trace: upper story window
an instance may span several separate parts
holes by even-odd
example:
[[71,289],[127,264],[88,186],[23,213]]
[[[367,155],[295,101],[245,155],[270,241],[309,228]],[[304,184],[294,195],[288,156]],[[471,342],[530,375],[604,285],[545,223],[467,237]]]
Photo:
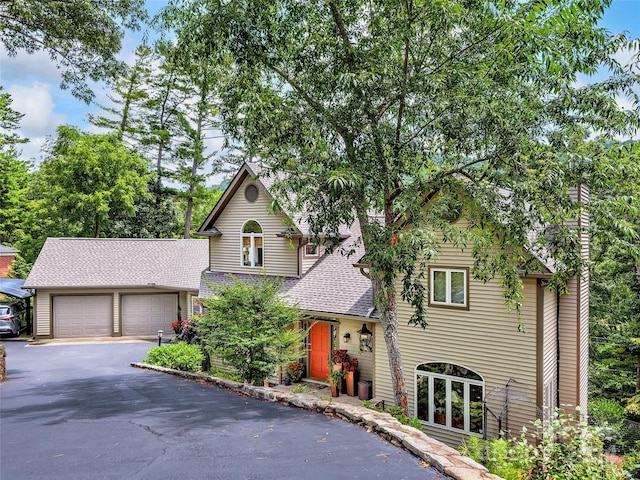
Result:
[[425,424],[439,426],[456,430],[469,434],[479,435],[483,433],[483,427],[484,414],[483,410],[484,384],[482,377],[475,372],[459,365],[443,363],[425,363],[417,366],[415,372],[415,409],[418,419]]
[[261,226],[256,220],[249,220],[242,226],[241,241],[241,265],[248,267],[263,267],[263,231]]
[[430,289],[429,296],[429,304],[433,306],[442,306],[462,308],[468,308],[468,268],[451,268],[429,267],[429,274]]
[[305,251],[304,249],[305,256],[310,257],[317,257],[318,255],[318,245],[314,243],[309,243],[305,244]]

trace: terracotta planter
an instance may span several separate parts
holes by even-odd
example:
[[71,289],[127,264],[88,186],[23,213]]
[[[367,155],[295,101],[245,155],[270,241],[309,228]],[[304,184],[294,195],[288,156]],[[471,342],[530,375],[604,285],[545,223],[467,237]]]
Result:
[[347,395],[352,397],[356,396],[356,372],[351,371],[346,373],[345,382],[346,380],[346,389]]
[[332,384],[330,385],[331,389],[331,393],[332,397],[338,397],[339,395],[339,390],[337,385]]

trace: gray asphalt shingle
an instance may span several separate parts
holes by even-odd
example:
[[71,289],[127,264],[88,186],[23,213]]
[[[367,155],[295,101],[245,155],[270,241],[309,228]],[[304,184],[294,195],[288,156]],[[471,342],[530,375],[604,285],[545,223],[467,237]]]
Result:
[[61,288],[78,287],[76,288],[155,286],[183,290],[198,290],[200,283],[201,273],[208,265],[208,241],[196,239],[115,239],[75,238],[48,238],[25,283],[25,288]]

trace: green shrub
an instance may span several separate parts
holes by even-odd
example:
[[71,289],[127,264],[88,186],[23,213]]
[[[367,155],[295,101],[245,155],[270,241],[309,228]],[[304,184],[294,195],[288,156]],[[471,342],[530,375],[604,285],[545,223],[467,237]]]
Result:
[[147,354],[147,357],[144,362],[151,365],[155,365],[178,370],[198,373],[202,371],[202,364],[204,357],[198,345],[190,345],[183,342],[178,342],[169,345],[152,348]]
[[232,277],[232,284],[217,284],[212,287],[213,295],[203,300],[206,312],[198,321],[201,343],[205,351],[213,357],[217,357],[235,369],[246,382],[260,385],[280,367],[295,361],[300,357],[299,349],[302,344],[305,334],[300,328],[294,328],[301,320],[301,312],[295,305],[290,305],[280,296],[279,291],[282,282],[271,280],[265,276],[261,281],[257,280],[246,283]]
[[637,442],[635,448],[626,453],[624,457],[624,461],[622,466],[627,478],[632,479],[640,479],[640,442]]
[[424,429],[418,418],[414,417],[410,418],[406,416],[402,408],[398,406],[389,406],[384,408],[384,410],[377,408],[368,400],[364,400],[362,403],[362,406],[374,410],[379,411],[383,411],[390,414],[403,425],[408,425],[421,431]]
[[624,407],[614,400],[606,399],[597,399],[589,402],[589,413],[590,419],[597,424],[602,424],[603,422],[616,423],[624,419],[625,415]]
[[625,478],[621,470],[607,460],[603,450],[598,428],[590,427],[583,421],[555,410],[547,422],[534,421],[535,430],[531,433],[524,429],[519,439],[496,439],[485,442],[474,437],[469,437],[460,449],[461,453],[485,465],[490,472],[509,480],[621,480]]
[[207,371],[207,374],[218,378],[222,378],[238,382],[242,382],[242,378],[238,373],[231,371],[215,367]]

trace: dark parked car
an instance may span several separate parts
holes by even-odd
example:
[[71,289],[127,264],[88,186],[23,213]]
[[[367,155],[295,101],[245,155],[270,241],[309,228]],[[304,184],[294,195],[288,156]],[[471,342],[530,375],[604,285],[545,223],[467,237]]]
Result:
[[6,334],[19,335],[20,331],[20,318],[19,314],[13,306],[5,304],[0,304],[0,334]]

